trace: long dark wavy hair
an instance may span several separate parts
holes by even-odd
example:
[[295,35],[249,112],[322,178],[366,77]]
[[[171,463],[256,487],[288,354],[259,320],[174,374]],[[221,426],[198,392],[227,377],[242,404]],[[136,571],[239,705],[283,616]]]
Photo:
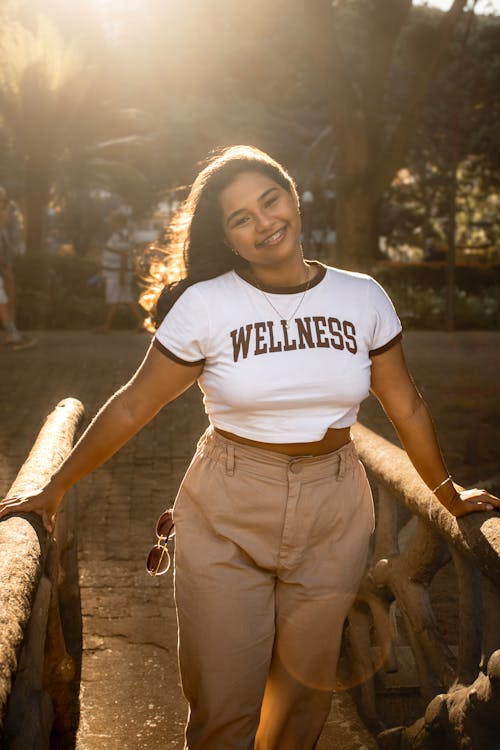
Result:
[[225,242],[219,198],[221,191],[230,185],[241,172],[255,171],[265,174],[295,197],[298,206],[298,197],[295,182],[282,166],[263,151],[249,145],[238,145],[229,147],[211,154],[194,181],[187,198],[181,205],[168,226],[164,243],[153,248],[149,267],[148,284],[140,302],[152,315],[152,327],[157,327],[176,300],[191,284],[218,276],[232,269],[247,266],[246,261],[234,254]]

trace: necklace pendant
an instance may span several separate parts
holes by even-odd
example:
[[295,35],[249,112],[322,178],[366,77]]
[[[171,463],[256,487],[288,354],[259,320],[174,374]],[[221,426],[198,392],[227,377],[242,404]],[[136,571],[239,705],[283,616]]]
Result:
[[275,312],[280,317],[282,326],[288,330],[290,327],[290,322],[294,317],[297,313],[302,304],[309,289],[312,280],[308,268],[308,275],[307,282],[302,294],[291,316],[286,320],[283,319],[283,316],[280,312],[275,306],[271,300],[264,291],[260,285],[256,277],[255,278],[256,285],[266,299],[269,304]]

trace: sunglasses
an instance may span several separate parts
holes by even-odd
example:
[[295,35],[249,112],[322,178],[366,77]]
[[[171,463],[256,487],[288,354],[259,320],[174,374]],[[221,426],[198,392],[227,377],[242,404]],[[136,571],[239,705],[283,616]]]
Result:
[[147,572],[152,576],[163,575],[168,571],[171,565],[171,559],[167,544],[175,535],[172,509],[168,509],[162,513],[157,522],[156,528],[157,542],[155,546],[151,549],[148,555],[146,564]]

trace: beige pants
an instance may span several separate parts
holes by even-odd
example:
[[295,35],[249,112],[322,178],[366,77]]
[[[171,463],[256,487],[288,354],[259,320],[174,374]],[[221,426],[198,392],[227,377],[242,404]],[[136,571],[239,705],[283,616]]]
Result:
[[312,750],[316,744],[329,711],[344,621],[356,594],[365,567],[369,543],[374,524],[373,502],[367,480],[352,443],[326,456],[293,458],[229,441],[209,428],[199,441],[197,451],[183,481],[175,505],[176,548],[175,555],[175,591],[179,630],[179,659],[183,691],[189,703],[185,750]]

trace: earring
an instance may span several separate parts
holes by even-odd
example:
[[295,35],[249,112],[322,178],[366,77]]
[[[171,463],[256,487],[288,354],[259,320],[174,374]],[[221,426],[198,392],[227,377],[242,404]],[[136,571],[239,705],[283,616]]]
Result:
[[234,248],[231,248],[231,252],[237,256],[239,256],[238,250],[237,252]]

